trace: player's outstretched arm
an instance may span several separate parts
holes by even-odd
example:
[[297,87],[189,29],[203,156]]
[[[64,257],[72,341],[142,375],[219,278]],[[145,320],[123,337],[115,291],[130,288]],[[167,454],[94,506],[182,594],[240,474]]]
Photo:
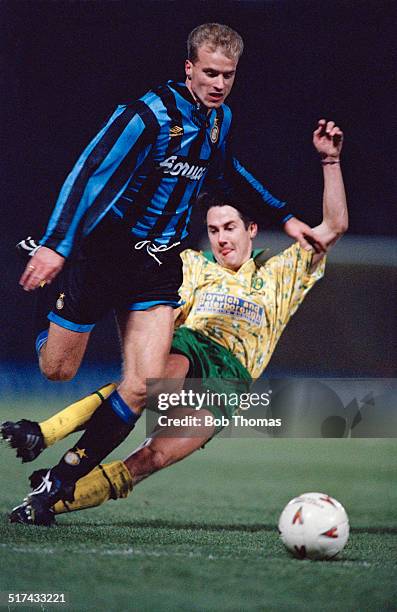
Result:
[[313,250],[322,257],[326,251],[326,246],[322,241],[320,234],[316,234],[310,226],[295,217],[292,217],[284,223],[284,230],[287,235],[294,240],[299,243],[302,248],[308,251]]
[[[320,156],[323,169],[324,184],[323,199],[323,219],[321,224],[313,229],[313,235],[329,250],[346,231],[348,227],[348,213],[340,159],[343,143],[343,132],[334,122],[320,119],[317,128],[313,134],[313,143]],[[316,253],[313,258],[313,268],[323,255]]]
[[313,229],[310,226],[296,218],[288,208],[287,203],[280,200],[272,195],[232,154],[224,147],[221,152],[222,160],[217,163],[224,168],[216,178],[224,186],[231,187],[234,192],[239,195],[241,201],[251,202],[258,206],[258,213],[262,214],[273,222],[281,225],[286,234],[295,241],[299,242],[300,246],[306,250],[312,250],[313,247],[317,253],[323,253],[327,250],[319,238],[313,233]]

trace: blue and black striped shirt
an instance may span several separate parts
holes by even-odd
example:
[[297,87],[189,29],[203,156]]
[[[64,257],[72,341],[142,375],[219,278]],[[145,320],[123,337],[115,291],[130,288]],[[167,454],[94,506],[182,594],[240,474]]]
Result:
[[210,165],[220,167],[217,180],[234,182],[253,192],[256,198],[265,203],[264,213],[268,212],[271,219],[284,222],[289,216],[285,203],[275,198],[233,157],[227,153],[226,145],[231,123],[231,111],[226,105],[210,110],[197,104],[184,84],[171,82],[149,92],[133,104],[120,105],[97,135],[83,152],[62,188],[41,243],[66,257],[70,255],[78,239],[89,234],[107,213],[117,214],[130,227],[131,233],[139,239],[148,239],[162,245],[185,238],[193,204],[202,186]]

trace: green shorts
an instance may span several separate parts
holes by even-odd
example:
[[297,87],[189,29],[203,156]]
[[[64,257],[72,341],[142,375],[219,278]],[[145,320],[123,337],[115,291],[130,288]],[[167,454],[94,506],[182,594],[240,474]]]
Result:
[[[187,378],[200,379],[200,385],[203,391],[208,391],[217,401],[205,403],[205,408],[217,419],[224,416],[229,420],[239,408],[239,401],[235,399],[242,393],[248,393],[252,380],[251,376],[237,358],[228,350],[204,335],[187,327],[182,326],[174,331],[171,352],[181,354],[188,358],[190,365]],[[216,430],[220,431],[221,427]]]

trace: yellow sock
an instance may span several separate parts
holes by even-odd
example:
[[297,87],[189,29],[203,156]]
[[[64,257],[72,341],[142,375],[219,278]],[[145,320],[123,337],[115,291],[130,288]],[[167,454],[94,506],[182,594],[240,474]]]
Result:
[[84,477],[77,481],[74,496],[74,502],[68,502],[58,501],[54,506],[55,514],[66,513],[98,506],[110,499],[115,499],[126,498],[133,488],[133,481],[130,473],[123,461],[119,460],[108,464],[104,464],[97,467]]
[[95,411],[101,404],[117,387],[116,383],[111,383],[102,387],[97,391],[68,406],[48,419],[43,422],[39,423],[44,439],[46,447],[53,445],[57,441],[61,440],[71,433],[80,430],[87,422],[91,417]]

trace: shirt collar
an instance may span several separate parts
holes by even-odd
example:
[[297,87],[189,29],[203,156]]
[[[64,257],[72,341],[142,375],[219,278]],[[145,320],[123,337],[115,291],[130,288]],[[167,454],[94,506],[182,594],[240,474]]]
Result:
[[208,111],[207,107],[200,102],[195,99],[185,83],[181,82],[175,82],[170,79],[167,83],[168,86],[176,91],[185,99],[193,105],[198,109],[202,109]]
[[175,91],[194,107],[194,114],[203,122],[207,122],[212,114],[213,110],[214,109],[210,109],[200,102],[195,99],[186,84],[182,82],[175,82],[170,79],[167,83],[168,86]]
[[[239,272],[243,271],[245,267],[254,263],[256,268],[265,263],[260,256],[265,253],[266,250],[262,249],[254,249],[251,254],[251,258],[248,260],[236,271],[229,270],[229,272],[234,272],[234,274],[238,274]],[[216,264],[217,263],[212,251],[208,250],[202,252],[203,257],[209,261]]]

